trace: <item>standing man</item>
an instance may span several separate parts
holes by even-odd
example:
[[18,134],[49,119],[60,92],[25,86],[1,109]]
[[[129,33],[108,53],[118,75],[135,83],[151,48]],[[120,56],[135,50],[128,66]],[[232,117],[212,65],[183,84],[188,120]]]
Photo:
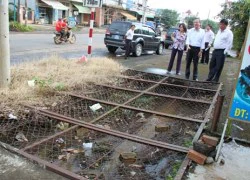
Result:
[[206,63],[207,65],[209,62],[209,54],[210,48],[213,42],[214,38],[214,34],[212,30],[212,27],[209,23],[206,27],[204,40],[205,42],[205,49],[203,49],[201,61],[202,64]]
[[189,79],[190,73],[190,66],[193,61],[193,80],[199,81],[198,80],[198,65],[199,57],[201,57],[202,53],[202,49],[204,49],[205,45],[204,41],[204,37],[205,33],[204,29],[201,29],[201,26],[200,19],[195,19],[194,22],[194,28],[193,28],[188,31],[187,38],[187,43],[186,41],[187,47],[186,70],[185,74],[185,78],[188,79]]
[[224,65],[226,54],[231,50],[233,41],[233,34],[231,30],[227,28],[228,24],[228,20],[224,19],[222,19],[219,24],[220,28],[215,38],[214,45],[214,49],[210,63],[209,68],[209,72],[208,76],[207,81],[213,81],[218,82]]
[[135,25],[132,24],[130,28],[127,32],[125,36],[125,48],[126,46],[125,59],[127,59],[129,57],[130,53],[131,45],[133,44],[131,44],[133,39],[134,33]]

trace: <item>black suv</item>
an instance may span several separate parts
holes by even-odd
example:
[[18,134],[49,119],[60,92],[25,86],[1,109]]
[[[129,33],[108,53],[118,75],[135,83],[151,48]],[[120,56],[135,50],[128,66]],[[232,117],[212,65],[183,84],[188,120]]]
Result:
[[165,47],[167,50],[169,46],[173,44],[173,42],[171,38],[172,33],[173,33],[179,29],[177,28],[170,28],[168,29],[167,30],[165,40]]
[[162,54],[164,46],[164,41],[162,37],[157,34],[156,33],[150,26],[145,25],[141,23],[137,23],[124,21],[114,21],[108,28],[105,35],[104,42],[107,48],[110,53],[115,53],[115,52],[118,48],[125,49],[125,42],[124,38],[127,31],[130,27],[132,24],[136,26],[132,43],[132,49],[133,55],[137,57],[141,55],[143,51],[156,51],[157,54]]

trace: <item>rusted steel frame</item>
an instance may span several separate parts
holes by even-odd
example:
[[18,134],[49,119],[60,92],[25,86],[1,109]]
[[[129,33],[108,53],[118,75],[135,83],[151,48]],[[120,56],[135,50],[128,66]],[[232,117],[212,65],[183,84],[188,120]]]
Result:
[[197,132],[193,140],[193,142],[197,141],[199,138],[206,124],[209,120],[210,116],[212,113],[212,111],[215,105],[220,92],[222,88],[222,84],[221,82],[214,97],[213,98],[212,104],[210,106],[208,110],[204,119],[204,121],[200,126],[200,127]]
[[[144,75],[149,75],[156,76],[160,76],[163,78],[158,80],[160,81],[164,78],[169,76],[156,74],[155,73],[145,72],[133,69],[128,69],[128,70],[137,72]],[[125,72],[126,72],[126,71],[125,70]]]
[[[187,88],[195,90],[201,90],[211,92],[216,92],[217,90],[202,88],[195,87],[189,86],[180,85],[168,83],[162,82],[161,85],[171,86],[174,87]],[[138,81],[150,83],[154,83],[154,84],[158,82],[156,81],[148,80],[135,78],[127,76],[118,76],[118,77],[126,79]]]
[[185,154],[188,150],[189,149],[181,146],[170,144],[141,137],[134,135],[121,132],[113,130],[105,129],[93,124],[84,122],[79,120],[56,113],[46,110],[39,109],[38,112],[43,115],[62,121],[75,124],[85,128],[89,129],[103,133],[121,138],[130,140],[134,142],[142,143],[143,144],[150,145],[162,148],[174,150],[174,151],[185,152]]
[[30,160],[32,161],[30,162],[35,162],[42,166],[46,169],[62,176],[69,179],[74,180],[87,180],[87,179],[83,177],[72,172],[57,166],[51,163],[41,159],[35,156],[23,151],[13,147],[7,144],[0,142],[0,145],[4,148],[9,151],[17,154],[21,156]]
[[183,177],[187,169],[190,165],[191,164],[191,160],[186,157],[188,156],[186,156],[181,165],[174,179],[175,180],[182,180]]
[[77,97],[83,99],[94,101],[105,104],[116,106],[127,109],[138,111],[146,113],[149,113],[165,117],[175,118],[181,120],[196,122],[201,123],[204,121],[202,120],[200,120],[191,118],[183,117],[175,115],[168,114],[166,113],[162,113],[157,111],[149,110],[138,108],[131,106],[119,104],[111,102],[106,101],[93,98],[82,96],[71,93],[69,93],[70,96]]
[[62,135],[66,133],[79,127],[78,125],[75,125],[63,131],[57,133],[53,135],[43,139],[39,141],[37,141],[32,144],[21,149],[23,151],[27,151],[25,150],[31,149],[38,145],[43,143],[44,142],[48,141],[52,139]]
[[213,132],[217,131],[218,122],[220,117],[223,104],[224,100],[224,97],[226,96],[222,95],[218,95],[216,104],[215,105],[213,116],[212,120],[211,131]]
[[[212,104],[211,104],[206,116],[205,115],[204,121],[200,126],[198,130],[195,135],[195,136],[192,141],[193,142],[197,141],[199,138],[212,112],[212,110],[216,102],[217,98],[218,97],[220,92],[222,88],[222,83],[220,83],[220,84],[213,99]],[[187,158],[187,155],[185,159],[182,163],[181,167],[179,169],[175,178],[175,180],[181,180],[191,162],[191,160]]]
[[[181,97],[168,95],[151,92],[147,92],[149,91],[144,92],[144,94],[149,95],[155,96],[168,98],[181,100],[185,101],[194,102],[206,104],[211,104],[211,102],[207,101],[199,100],[188,98],[184,98],[183,96],[187,91],[190,88],[187,88],[187,89],[183,95]],[[100,86],[114,89],[127,91],[131,92],[140,93],[143,91],[129,89],[127,88],[120,87],[109,85],[101,84],[97,84],[95,85]]]

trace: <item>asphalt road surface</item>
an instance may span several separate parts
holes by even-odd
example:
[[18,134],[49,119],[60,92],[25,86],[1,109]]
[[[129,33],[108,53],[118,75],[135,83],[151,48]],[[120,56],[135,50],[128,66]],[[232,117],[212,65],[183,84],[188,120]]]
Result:
[[[49,56],[56,54],[64,58],[71,59],[75,58],[79,58],[83,55],[87,55],[88,38],[88,34],[76,34],[77,40],[75,44],[63,43],[59,45],[54,44],[53,38],[53,34],[11,34],[10,37],[11,62],[11,64],[17,64],[22,63],[26,61],[33,61],[38,60],[44,57]],[[152,52],[148,52],[140,57],[132,57],[128,60],[124,60],[123,56],[125,51],[118,49],[115,55],[110,54],[107,50],[104,44],[104,34],[94,34],[93,40],[92,53],[93,56],[104,57],[109,57],[114,59],[120,62],[124,65],[133,68],[140,66],[144,64],[156,63],[156,61],[166,61],[166,54],[168,55],[171,51],[164,51],[163,55],[160,56],[156,55]]]

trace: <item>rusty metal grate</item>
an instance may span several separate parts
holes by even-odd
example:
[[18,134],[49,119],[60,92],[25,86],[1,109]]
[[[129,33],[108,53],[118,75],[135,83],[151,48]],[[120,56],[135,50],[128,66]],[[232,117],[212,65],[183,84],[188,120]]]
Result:
[[[15,120],[0,119],[0,141],[19,149],[14,151],[47,167],[51,170],[71,179],[159,179],[173,178],[178,168],[184,159],[192,141],[198,138],[210,117],[222,84],[188,81],[171,77],[131,70],[126,70],[117,80],[114,84],[101,84],[91,85],[82,90],[76,89],[74,93],[70,93],[52,106],[46,109],[31,110],[20,115],[21,119]],[[128,161],[121,160],[120,154],[131,153],[136,156]],[[15,136],[21,132],[28,141],[18,141]],[[91,151],[85,147],[86,143],[92,143]]]

